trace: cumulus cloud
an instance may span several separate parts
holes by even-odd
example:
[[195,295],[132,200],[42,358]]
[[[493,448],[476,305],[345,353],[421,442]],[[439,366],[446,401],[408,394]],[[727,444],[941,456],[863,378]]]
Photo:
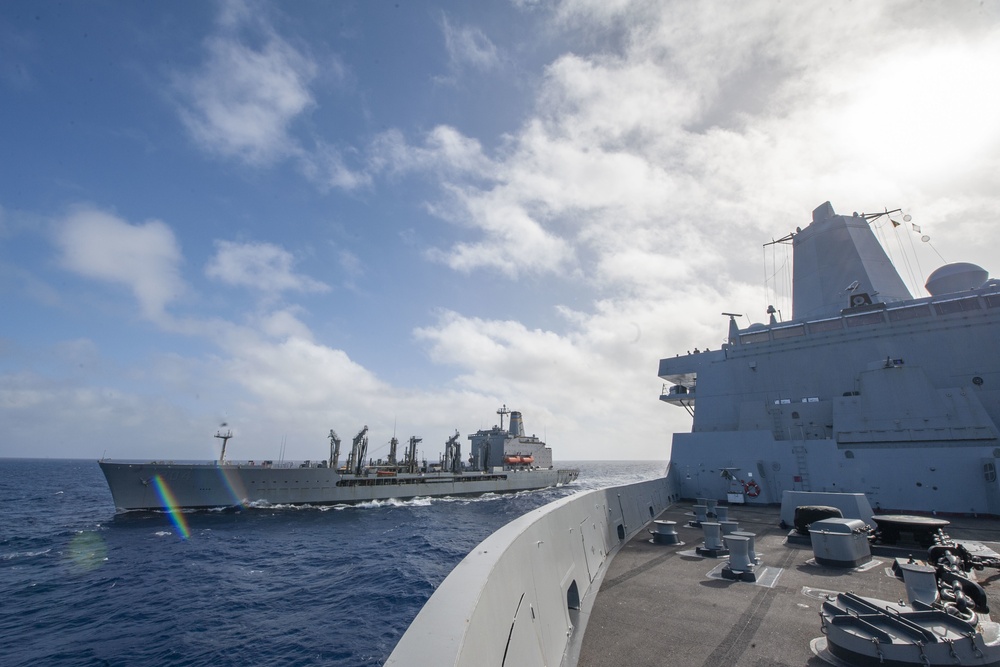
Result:
[[244,160],[251,164],[265,164],[297,153],[300,149],[288,129],[295,118],[315,104],[308,85],[316,73],[316,63],[269,30],[261,46],[254,48],[240,41],[238,32],[234,31],[208,38],[205,44],[206,60],[199,71],[175,78],[175,85],[184,103],[180,116],[194,139],[208,152]]
[[206,267],[205,272],[207,276],[233,286],[246,287],[270,293],[278,293],[286,291],[315,292],[324,292],[330,289],[328,285],[303,275],[295,273],[293,269],[295,262],[293,255],[279,246],[268,243],[241,243],[219,240],[215,242],[217,251],[215,255]]
[[166,317],[166,306],[186,290],[180,275],[181,253],[179,245],[170,227],[156,219],[137,224],[132,224],[110,213],[83,206],[55,223],[53,240],[59,252],[59,262],[63,268],[84,277],[124,286],[132,292],[139,304],[143,315],[152,320],[163,321]]
[[[569,1],[558,4],[557,23],[571,35],[594,24],[621,31],[618,48],[576,52],[556,58],[546,70],[535,112],[490,160],[445,160],[459,146],[475,146],[463,155],[484,155],[477,141],[449,127],[436,131],[450,140],[408,147],[398,136],[385,136],[383,155],[393,155],[392,164],[437,168],[443,193],[430,210],[476,235],[432,253],[433,257],[461,271],[499,268],[521,238],[522,250],[537,242],[550,262],[528,262],[538,271],[563,273],[572,265],[607,289],[630,289],[638,275],[622,271],[621,253],[664,255],[690,275],[701,265],[709,279],[726,280],[715,258],[703,256],[720,235],[749,248],[806,220],[811,209],[829,197],[848,207],[914,202],[919,189],[935,196],[943,183],[967,191],[982,170],[995,166],[1000,130],[987,117],[998,100],[985,72],[1000,62],[1000,30],[976,24],[973,8],[956,14],[924,7],[918,21],[897,3],[872,3],[848,10],[755,2],[721,12],[711,3],[652,6],[635,2],[601,3]],[[729,268],[743,279],[750,278],[756,257],[746,257]],[[864,27],[880,25],[877,40]],[[508,276],[526,275],[508,268]]]

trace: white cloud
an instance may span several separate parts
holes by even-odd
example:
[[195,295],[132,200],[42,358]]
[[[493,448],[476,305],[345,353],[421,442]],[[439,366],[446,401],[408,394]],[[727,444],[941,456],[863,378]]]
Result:
[[463,135],[451,126],[438,126],[423,136],[423,146],[410,145],[398,129],[389,130],[378,135],[369,148],[369,162],[373,170],[393,173],[420,173],[430,171],[451,176],[460,175],[465,178],[488,179],[494,175],[496,166],[485,154],[479,141]]
[[198,71],[173,74],[173,85],[182,102],[181,118],[192,136],[204,150],[226,157],[236,158],[254,165],[267,164],[299,153],[301,149],[290,133],[290,126],[295,119],[316,104],[309,87],[317,72],[317,65],[311,58],[278,35],[265,21],[263,8],[236,1],[223,4],[219,19],[219,32],[205,39],[205,60]]
[[333,188],[349,191],[370,186],[372,182],[372,175],[362,170],[354,171],[346,164],[342,152],[335,147],[318,141],[312,152],[302,152],[298,155],[300,172],[325,192]]
[[295,123],[318,105],[312,86],[317,82],[341,82],[348,77],[347,68],[334,55],[318,59],[306,50],[283,38],[268,21],[268,13],[275,11],[272,7],[242,0],[231,0],[221,4],[216,33],[204,40],[205,59],[195,71],[173,73],[172,86],[177,96],[180,118],[197,145],[206,152],[256,167],[266,167],[290,158],[302,175],[324,192],[334,188],[348,191],[371,185],[371,176],[363,170],[352,170],[345,158],[353,149],[337,147],[315,136],[300,140]]
[[431,249],[427,256],[444,263],[456,270],[468,273],[480,268],[489,268],[512,278],[526,274],[544,274],[562,271],[572,271],[574,257],[571,245],[561,238],[547,231],[539,219],[519,202],[508,202],[503,191],[473,194],[456,188],[452,194],[458,210],[445,211],[440,208],[436,209],[443,217],[468,216],[468,220],[486,234],[481,242],[459,242],[448,250]]
[[441,25],[449,60],[449,65],[452,72],[456,73],[467,68],[483,71],[487,71],[499,67],[501,60],[500,51],[481,29],[471,26],[454,24],[452,20],[446,15],[442,15]]
[[219,240],[215,242],[217,251],[204,270],[207,276],[221,281],[229,285],[247,287],[269,293],[278,293],[290,290],[304,292],[324,292],[330,289],[328,285],[292,271],[295,261],[293,255],[279,246],[268,243],[241,243]]
[[[68,458],[96,458],[105,454],[122,458],[152,455],[208,459],[213,458],[212,445],[204,436],[210,426],[197,411],[189,411],[160,395],[153,396],[123,391],[112,382],[104,383],[87,376],[87,387],[63,377],[55,379],[26,372],[13,374],[0,374],[0,404],[4,417],[5,438],[0,444],[0,453],[4,456],[56,456]],[[179,449],[177,443],[197,443],[201,437],[204,447],[185,445]],[[46,443],[45,448],[33,449],[40,443]]]
[[187,289],[180,276],[181,250],[172,231],[164,222],[153,220],[134,225],[112,214],[88,207],[82,207],[56,222],[53,239],[60,253],[59,260],[62,267],[85,277],[120,285],[130,289],[139,303],[144,316],[152,320],[165,321],[165,307]]
[[226,157],[236,157],[253,164],[267,163],[298,152],[298,146],[288,131],[290,122],[314,103],[307,86],[315,71],[315,65],[278,38],[272,36],[262,48],[255,50],[228,37],[213,37],[206,43],[208,57],[203,69],[189,78],[177,77],[176,84],[188,105],[182,110],[182,118],[192,135],[203,148]]

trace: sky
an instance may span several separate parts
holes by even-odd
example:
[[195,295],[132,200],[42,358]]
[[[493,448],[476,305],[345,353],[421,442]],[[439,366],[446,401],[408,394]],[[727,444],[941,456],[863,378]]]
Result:
[[0,457],[211,459],[218,457],[217,431],[231,429],[230,459],[325,459],[331,428],[346,442],[367,424],[370,456],[385,456],[390,438],[422,437],[421,454],[435,459],[449,436],[497,425],[500,406],[522,411],[527,432],[546,439],[558,460],[667,460],[671,434],[692,427],[686,411],[659,401],[658,359],[697,348],[719,349],[728,331],[722,312],[742,313],[741,326],[764,320],[769,303],[789,314],[789,248],[763,245],[809,223],[812,210],[827,200],[841,213],[903,209],[913,224],[876,230],[917,297],[929,272],[945,261],[972,261],[998,276],[1000,188],[1000,2],[660,2],[601,0],[462,2],[127,2],[45,3],[11,0],[0,9]]

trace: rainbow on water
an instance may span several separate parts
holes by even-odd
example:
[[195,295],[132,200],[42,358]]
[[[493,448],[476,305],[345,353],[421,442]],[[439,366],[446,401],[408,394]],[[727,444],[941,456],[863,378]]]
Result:
[[182,539],[187,540],[191,534],[186,519],[181,510],[169,486],[160,474],[156,474],[152,479],[154,487],[164,508],[167,512],[178,533]]

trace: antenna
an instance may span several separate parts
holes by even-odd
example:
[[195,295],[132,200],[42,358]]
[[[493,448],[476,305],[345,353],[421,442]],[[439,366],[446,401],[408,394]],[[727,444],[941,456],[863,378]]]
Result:
[[736,317],[742,317],[742,314],[723,312],[722,315],[730,317],[728,336],[728,343],[732,345],[736,344],[738,342],[739,328],[736,322]]

